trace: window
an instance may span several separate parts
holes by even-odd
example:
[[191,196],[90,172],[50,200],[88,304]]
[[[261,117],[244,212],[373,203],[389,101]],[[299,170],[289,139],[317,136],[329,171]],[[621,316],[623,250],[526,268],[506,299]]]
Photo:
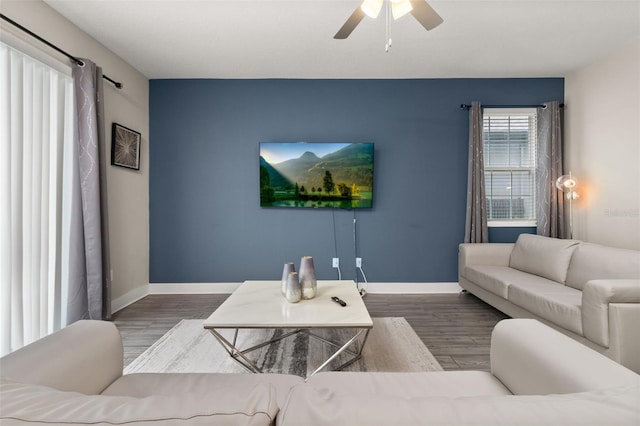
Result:
[[483,112],[483,140],[485,181],[489,226],[536,226],[535,207],[536,112],[535,108],[516,109],[506,109],[486,108]]
[[0,42],[0,191],[0,295],[0,355],[6,354],[54,331],[66,325],[66,287],[69,259],[68,236],[70,232],[73,200],[70,196],[74,141],[73,137],[74,119],[73,83],[69,70],[62,72]]

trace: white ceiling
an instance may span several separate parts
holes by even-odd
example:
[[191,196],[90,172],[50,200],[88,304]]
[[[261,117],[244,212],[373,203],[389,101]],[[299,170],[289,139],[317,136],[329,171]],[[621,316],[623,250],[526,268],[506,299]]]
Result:
[[555,0],[512,0],[494,1],[434,0],[429,2],[445,22],[428,33],[410,14],[391,24],[393,48],[385,54],[385,28],[382,14],[375,20],[366,17],[347,40],[335,40],[331,38],[359,4],[360,0],[181,0],[43,0],[149,78],[450,78],[473,77],[561,77],[640,38],[640,0],[573,1]]

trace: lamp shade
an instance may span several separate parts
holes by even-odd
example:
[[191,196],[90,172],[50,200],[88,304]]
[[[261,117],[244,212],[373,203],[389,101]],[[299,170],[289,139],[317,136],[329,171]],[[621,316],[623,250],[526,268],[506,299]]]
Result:
[[556,187],[564,192],[573,192],[577,184],[577,179],[570,173],[567,175],[563,175],[558,178],[556,182]]
[[372,18],[376,18],[381,10],[383,4],[383,0],[364,0],[361,5],[362,11],[368,16]]

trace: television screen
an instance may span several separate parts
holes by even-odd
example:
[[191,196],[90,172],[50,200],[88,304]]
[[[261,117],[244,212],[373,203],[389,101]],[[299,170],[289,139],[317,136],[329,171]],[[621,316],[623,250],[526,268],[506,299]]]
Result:
[[322,208],[371,208],[373,199],[374,143],[298,142],[261,142],[259,147],[260,155],[260,206],[265,207]]

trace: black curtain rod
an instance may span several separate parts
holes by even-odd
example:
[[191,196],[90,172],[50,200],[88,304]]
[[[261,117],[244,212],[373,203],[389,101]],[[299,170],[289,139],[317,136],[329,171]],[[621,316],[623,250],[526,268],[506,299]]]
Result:
[[[481,107],[488,108],[546,108],[546,105],[481,105]],[[462,104],[461,103],[460,108],[467,110],[471,108],[472,104]],[[561,103],[559,108],[564,108],[565,104]]]
[[[3,14],[0,14],[1,18],[29,35],[64,55],[77,64],[83,66],[84,62],[63,50],[58,47],[47,40],[41,37]],[[120,89],[123,87],[122,83],[118,82],[103,74],[103,78],[108,81],[112,83],[116,88]]]

